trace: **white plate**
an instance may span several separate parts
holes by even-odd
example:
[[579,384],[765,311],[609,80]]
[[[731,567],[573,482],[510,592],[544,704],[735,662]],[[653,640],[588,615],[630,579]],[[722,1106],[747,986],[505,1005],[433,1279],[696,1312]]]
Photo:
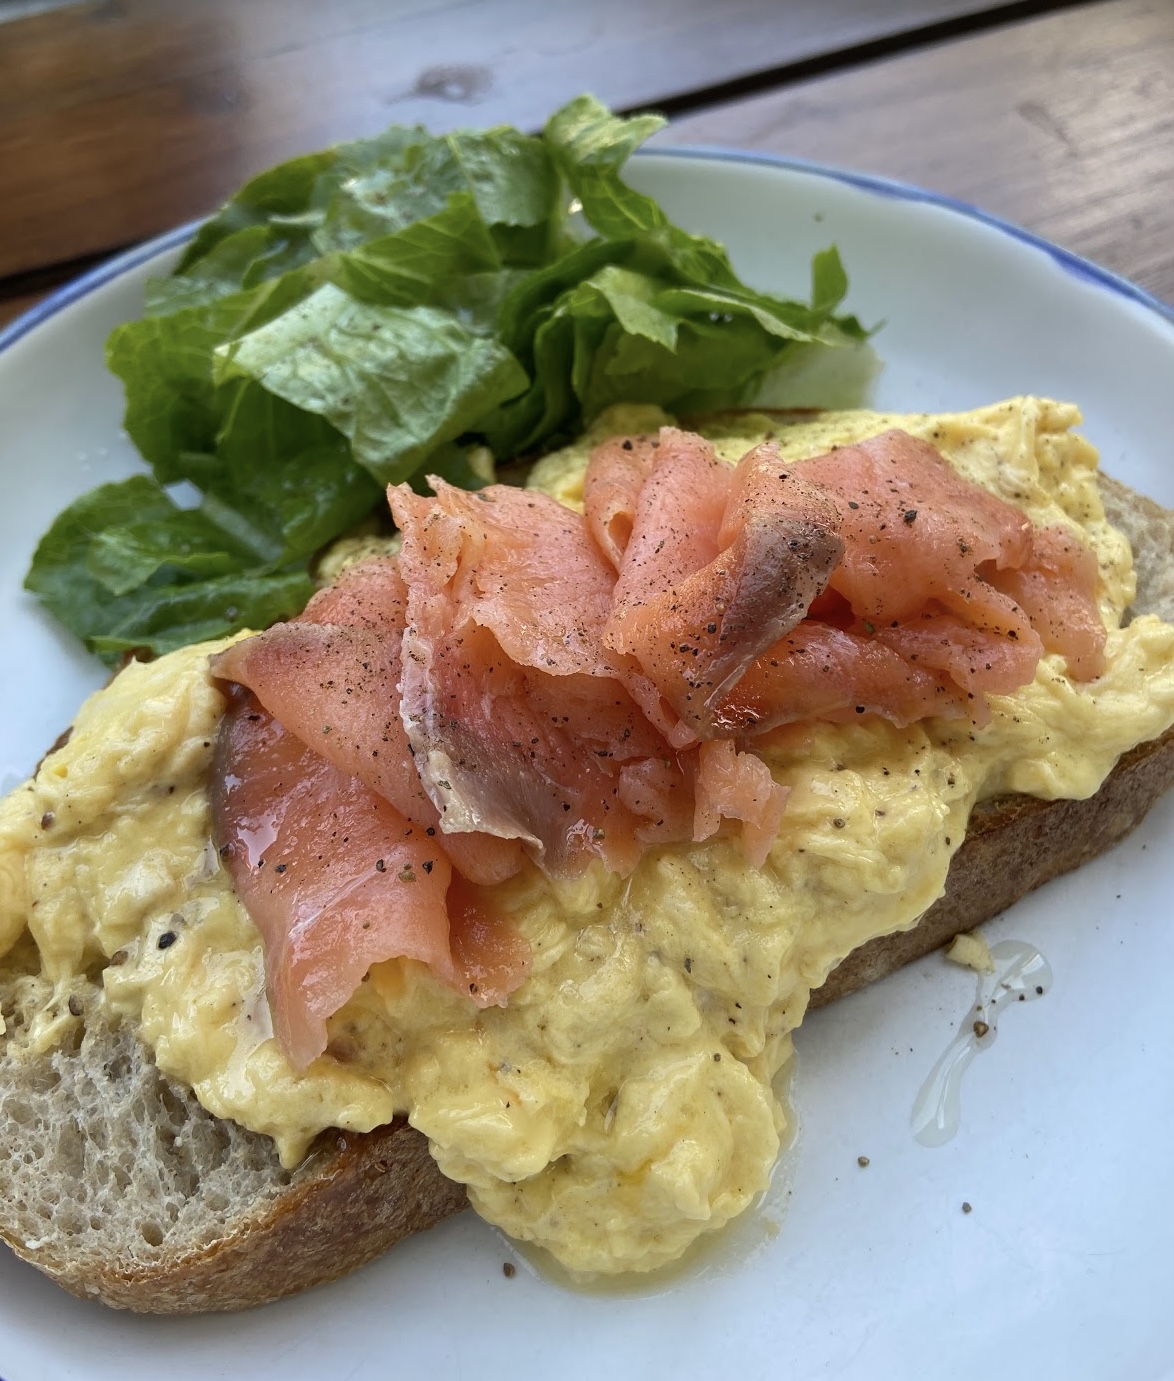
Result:
[[[937,1151],[915,1144],[908,1127],[912,1099],[972,999],[972,977],[934,956],[810,1019],[798,1037],[801,1137],[772,1202],[701,1270],[654,1295],[577,1295],[529,1274],[502,1275],[510,1248],[468,1213],[412,1240],[348,1280],[246,1315],[183,1320],[128,1317],[68,1297],[6,1252],[0,1252],[0,1371],[8,1381],[258,1378],[383,1378],[388,1375],[592,1377],[778,1376],[1124,1379],[1141,1381],[1169,1374],[1174,1273],[1174,1050],[1169,1021],[1174,974],[1172,798],[1124,846],[1018,906],[988,930],[1033,941],[1050,959],[1057,979],[1046,999],[1006,1014],[999,1042],[968,1074],[961,1134]],[[631,177],[687,226],[724,239],[743,275],[759,285],[802,290],[813,250],[836,241],[852,276],[850,305],[865,321],[885,320],[877,404],[911,410],[966,408],[1024,391],[1077,400],[1108,470],[1174,505],[1174,314],[1126,283],[972,210],[888,183],[732,153],[642,155]],[[0,469],[9,491],[0,511],[0,769],[7,787],[28,770],[102,674],[18,589],[36,537],[66,500],[136,464],[119,427],[120,387],[102,368],[102,342],[111,326],[139,312],[143,278],[168,266],[180,232],[93,274],[0,336]]]

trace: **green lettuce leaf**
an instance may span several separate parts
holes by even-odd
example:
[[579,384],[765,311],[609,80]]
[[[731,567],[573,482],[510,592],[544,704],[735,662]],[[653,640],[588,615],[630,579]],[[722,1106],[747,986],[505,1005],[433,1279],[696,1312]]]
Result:
[[[308,569],[320,550],[356,524],[386,511],[383,486],[406,479],[422,491],[429,473],[472,488],[490,481],[494,465],[565,441],[614,402],[648,402],[678,413],[744,404],[764,387],[785,392],[788,370],[816,380],[821,354],[852,355],[869,334],[841,308],[848,280],[834,247],[814,256],[808,302],[788,300],[742,283],[720,244],[672,224],[661,207],[622,179],[626,160],[663,122],[657,117],[620,118],[588,95],[556,111],[538,137],[505,127],[432,136],[423,128],[394,126],[378,135],[288,161],[250,180],[192,239],[171,276],[147,283],[146,316],[111,333],[106,360],[126,389],[125,427],[152,472],[84,496],[61,514],[38,547],[27,582],[57,616],[105,658],[136,648],[155,651],[293,614],[311,591]],[[180,507],[167,492],[178,481],[194,487],[192,506]]]
[[199,639],[223,636],[244,628],[261,628],[301,610],[314,588],[304,569],[269,570],[207,511],[180,509],[151,477],[138,476],[91,491],[62,511],[39,543],[24,584],[88,646],[113,665],[125,651],[163,652]]
[[284,314],[316,288],[321,269],[311,265],[254,287],[115,327],[106,344],[106,365],[124,382],[127,402],[123,426],[162,484],[185,479],[203,483],[221,423],[222,408],[213,379],[214,352],[218,345]]
[[305,560],[368,514],[382,501],[382,487],[355,460],[345,437],[325,419],[308,414],[248,379],[242,379],[224,389],[224,418],[216,449],[217,468],[204,488],[204,505],[219,513],[223,509],[221,524],[241,534],[262,561],[278,564]]
[[355,460],[383,484],[396,483],[416,472],[434,450],[473,428],[478,419],[525,388],[529,380],[515,357],[497,341],[468,331],[453,314],[429,307],[383,308],[360,302],[333,285],[326,285],[281,318],[217,351],[217,373],[223,381],[244,374],[301,410],[325,418],[349,439]]
[[556,220],[557,175],[542,140],[506,127],[483,131],[460,130],[435,138],[420,127],[386,132],[374,158],[365,148],[362,168],[356,167],[358,145],[345,146],[340,156],[350,173],[331,194],[315,239],[320,251],[352,249],[437,215],[455,198],[467,199],[494,240],[503,262],[528,265],[542,262],[552,221]]
[[219,213],[204,222],[179,261],[175,273],[178,277],[192,276],[199,264],[227,239],[243,230],[259,227],[267,232],[270,250],[300,255],[308,254],[309,237],[322,220],[325,201],[331,190],[338,186],[346,174],[344,162],[347,145],[295,158],[268,170],[247,182]]
[[458,192],[436,213],[339,255],[333,277],[338,286],[363,300],[379,305],[407,306],[431,304],[460,294],[460,282],[469,277],[495,273],[504,269],[497,247],[470,193]]
[[161,655],[193,643],[224,637],[245,630],[261,630],[280,620],[292,618],[303,609],[316,588],[304,570],[263,574],[247,573],[174,586],[143,587],[129,606],[120,606],[117,617],[103,621],[103,629],[85,638],[86,645],[109,665],[116,665],[127,653]]
[[580,201],[584,217],[606,239],[648,234],[668,227],[668,219],[655,201],[629,187],[620,176],[621,167],[643,142],[668,122],[660,116],[648,115],[627,120],[613,115],[600,101],[586,94],[568,102],[546,122],[546,137],[557,166],[576,198]]

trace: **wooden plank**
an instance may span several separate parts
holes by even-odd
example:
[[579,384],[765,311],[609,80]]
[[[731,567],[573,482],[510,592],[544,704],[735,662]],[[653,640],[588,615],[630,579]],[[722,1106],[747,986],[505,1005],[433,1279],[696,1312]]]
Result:
[[895,177],[964,199],[1031,229],[1131,279],[1169,303],[1174,303],[1174,9],[1169,0],[1109,0],[1103,3],[988,32],[681,119],[658,137],[661,142],[722,145],[767,150]]
[[749,0],[600,0],[578,5],[532,0],[292,0],[92,0],[82,5],[5,25],[0,55],[0,277],[139,240],[212,208],[250,174],[297,152],[375,131],[391,121],[422,121],[434,129],[507,121],[534,129],[564,99],[588,88],[619,109],[654,104],[752,74],[990,8],[990,0]]

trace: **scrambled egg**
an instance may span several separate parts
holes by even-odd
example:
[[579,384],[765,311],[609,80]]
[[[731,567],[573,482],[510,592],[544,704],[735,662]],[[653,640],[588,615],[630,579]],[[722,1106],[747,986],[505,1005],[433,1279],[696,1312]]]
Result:
[[[0,804],[0,956],[30,932],[52,993],[26,1036],[35,1049],[49,1049],[75,1021],[68,998],[84,982],[101,983],[111,1010],[134,1022],[164,1071],[191,1086],[207,1109],[274,1137],[284,1162],[294,1165],[321,1128],[371,1129],[403,1110],[428,1137],[442,1171],[467,1185],[475,1208],[514,1237],[545,1246],[572,1272],[646,1271],[676,1259],[699,1235],[725,1225],[766,1187],[786,1123],[777,1084],[811,991],[848,952],[873,936],[911,926],[939,894],[975,801],[1008,791],[1077,799],[1094,794],[1122,751],[1162,733],[1174,719],[1174,628],[1148,616],[1118,626],[1134,590],[1128,543],[1103,521],[1091,447],[1070,433],[1076,409],[1023,399],[959,417],[825,415],[777,433],[785,456],[797,457],[898,425],[933,442],[959,469],[1044,523],[1065,520],[1079,527],[1100,561],[1110,664],[1104,678],[1075,688],[1054,656],[1043,659],[1034,682],[1011,697],[995,697],[988,728],[937,720],[901,730],[883,722],[793,727],[765,755],[777,780],[792,788],[781,832],[764,869],[750,870],[728,840],[651,852],[623,882],[597,866],[574,884],[553,884],[531,869],[498,888],[498,902],[533,945],[534,971],[507,1008],[478,1011],[411,961],[378,964],[331,1024],[328,1052],[299,1076],[270,1034],[260,939],[211,849],[207,780],[223,697],[207,675],[208,644],[128,669],[80,710],[69,743],[48,757],[35,778]],[[531,481],[575,507],[591,439],[538,464]],[[722,424],[718,449],[734,459],[773,425],[753,416]],[[632,410],[607,419],[612,430],[654,427],[662,417]]]
[[994,960],[986,940],[979,933],[962,933],[954,937],[945,951],[945,958],[962,967],[968,967],[978,973],[994,973]]

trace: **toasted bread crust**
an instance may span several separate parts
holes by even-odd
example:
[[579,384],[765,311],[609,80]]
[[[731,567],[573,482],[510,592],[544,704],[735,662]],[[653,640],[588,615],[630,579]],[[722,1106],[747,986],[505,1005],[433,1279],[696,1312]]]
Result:
[[15,1251],[76,1295],[135,1312],[178,1313],[229,1311],[257,1306],[335,1279],[371,1261],[402,1238],[425,1229],[467,1206],[465,1188],[443,1177],[431,1157],[426,1139],[401,1119],[365,1135],[326,1132],[313,1149],[309,1169],[267,1213],[243,1221],[229,1237],[149,1269],[94,1271],[90,1261],[82,1271],[68,1258],[51,1262],[13,1242]]
[[880,979],[1004,911],[1016,901],[1052,879],[1077,868],[1112,847],[1138,826],[1161,795],[1174,786],[1174,727],[1158,739],[1139,745],[1121,758],[1098,792],[1089,799],[1045,801],[1025,796],[1007,796],[979,805],[972,814],[965,839],[952,860],[944,893],[910,930],[879,937],[856,949],[831,972],[823,985],[812,993],[810,1007],[820,1007]]

